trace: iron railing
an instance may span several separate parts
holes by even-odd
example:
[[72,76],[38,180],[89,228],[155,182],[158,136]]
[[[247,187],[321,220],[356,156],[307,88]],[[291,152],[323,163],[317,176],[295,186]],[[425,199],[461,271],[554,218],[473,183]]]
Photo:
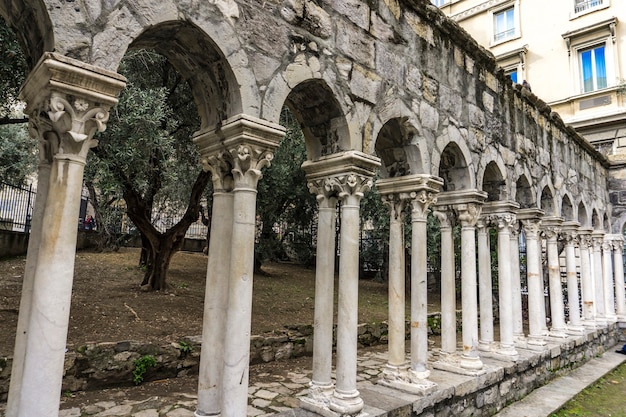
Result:
[[17,186],[0,182],[0,230],[5,230],[28,233],[30,229],[33,210],[36,193],[36,189],[33,185],[25,186]]

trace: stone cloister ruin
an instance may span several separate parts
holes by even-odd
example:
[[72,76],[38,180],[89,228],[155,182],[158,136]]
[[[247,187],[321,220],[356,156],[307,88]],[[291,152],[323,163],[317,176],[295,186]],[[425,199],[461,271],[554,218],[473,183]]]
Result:
[[[471,390],[445,395],[459,406],[503,382],[515,379],[540,380],[538,369],[572,354],[576,364],[616,343],[618,325],[626,320],[621,235],[611,234],[607,160],[529,91],[513,85],[496,66],[494,59],[426,0],[267,0],[0,0],[0,13],[20,38],[32,68],[22,92],[31,134],[39,139],[39,186],[24,279],[7,412],[8,417],[54,416],[58,413],[72,285],[78,211],[84,169],[95,132],[105,130],[109,113],[126,81],[115,70],[130,48],[150,48],[167,57],[192,85],[202,124],[194,139],[214,182],[213,229],[210,242],[197,415],[245,416],[247,407],[256,185],[285,131],[277,122],[284,104],[296,115],[305,135],[308,158],[303,167],[319,205],[313,361],[313,373],[308,395],[302,398],[301,407],[323,416],[360,415],[368,404],[356,387],[359,202],[379,169],[378,190],[391,209],[389,359],[380,384],[388,390],[426,398],[439,388],[429,375],[437,370],[465,376],[479,384]],[[442,340],[435,357],[428,342],[426,260],[426,215],[431,209],[441,224]],[[402,212],[410,210],[412,233],[410,355],[405,357],[404,240]],[[452,226],[461,225],[462,339],[458,350]],[[499,332],[494,332],[488,229],[496,229],[498,246]],[[528,303],[523,312],[518,235],[525,236]],[[333,288],[336,206],[340,206],[339,288]],[[336,364],[333,378],[333,292],[338,293]],[[550,307],[544,303],[542,254],[546,252]],[[485,382],[492,358],[506,365],[497,378]],[[441,412],[435,399],[412,414]],[[566,283],[561,282],[561,266],[566,272]]]

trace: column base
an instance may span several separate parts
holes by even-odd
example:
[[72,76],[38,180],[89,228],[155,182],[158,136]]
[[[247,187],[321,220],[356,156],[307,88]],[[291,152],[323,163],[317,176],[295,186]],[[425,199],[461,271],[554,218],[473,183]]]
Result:
[[431,372],[429,371],[420,372],[412,370],[407,367],[398,367],[387,365],[383,372],[383,376],[378,382],[379,384],[411,394],[426,395],[436,390],[437,384],[427,379]]
[[511,361],[516,362],[519,358],[519,354],[514,347],[503,347],[501,346],[489,352],[481,353],[481,356],[495,359],[503,361]]
[[615,314],[607,314],[606,317],[607,322],[609,323],[613,323],[617,322],[617,315]]
[[338,412],[340,416],[363,417],[367,415],[366,413],[362,413],[364,403],[360,396],[359,392],[355,389],[354,391],[345,393],[336,389],[330,399],[329,407],[331,411]]
[[567,330],[566,328],[551,328],[549,333],[548,334],[549,337],[558,338],[566,338],[568,337]]
[[517,343],[521,343],[525,344],[527,340],[526,335],[523,333],[517,333],[519,334],[514,334],[514,341],[517,346]]
[[530,350],[537,351],[541,351],[546,350],[548,349],[546,340],[541,336],[533,336],[529,335],[527,341],[527,343],[526,348]]
[[585,333],[585,327],[582,325],[568,325],[567,329],[567,333],[570,335],[575,335],[573,336],[580,335],[581,335]]
[[485,374],[486,372],[483,368],[482,363],[478,357],[476,358],[480,364],[480,368],[470,368],[462,366],[463,356],[456,353],[440,353],[438,360],[432,363],[433,368],[463,375],[474,376]]
[[493,341],[483,341],[479,340],[478,347],[477,347],[480,352],[489,352],[495,349],[496,343]]
[[583,322],[583,327],[588,330],[595,330],[597,327],[597,325],[594,319],[584,319]]
[[221,416],[221,412],[215,413],[205,413],[199,410],[196,410],[194,413],[194,417],[219,417]]

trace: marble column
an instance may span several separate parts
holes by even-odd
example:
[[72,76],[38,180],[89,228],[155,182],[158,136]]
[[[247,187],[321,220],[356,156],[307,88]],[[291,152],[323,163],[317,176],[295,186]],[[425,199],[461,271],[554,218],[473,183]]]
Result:
[[[45,53],[26,80],[20,97],[28,104],[24,112],[29,116],[29,128],[31,135],[39,140],[43,194],[38,199],[29,248],[34,251],[28,255],[24,286],[25,290],[20,307],[19,334],[16,338],[16,347],[24,351],[16,356],[10,389],[7,417],[56,416],[59,409],[72,288],[79,212],[84,167],[89,149],[97,144],[94,134],[105,129],[109,110],[117,101],[115,97],[125,85],[125,79],[118,74],[54,53]],[[55,227],[43,227],[43,218]]]
[[577,273],[576,268],[576,250],[575,246],[579,241],[578,233],[579,223],[575,222],[567,222],[563,224],[563,231],[562,235],[565,242],[566,264],[567,288],[568,299],[569,321],[567,325],[567,333],[576,335],[584,333],[584,328],[582,324],[580,309],[580,298]]
[[241,114],[225,120],[220,129],[221,145],[230,155],[233,180],[232,238],[230,242],[230,260],[228,286],[228,300],[224,346],[222,398],[221,415],[225,417],[237,417],[246,415],[247,409],[250,350],[252,298],[254,263],[254,246],[256,227],[256,201],[258,180],[262,177],[261,169],[270,165],[273,154],[284,134],[284,127],[262,120]]
[[341,253],[339,265],[338,309],[337,322],[337,342],[336,383],[334,392],[329,405],[330,410],[342,414],[350,415],[360,413],[364,405],[356,386],[357,368],[358,310],[359,247],[359,237],[360,229],[359,220],[360,201],[363,195],[372,185],[373,170],[377,161],[369,160],[370,172],[364,172],[360,170],[348,171],[346,175],[338,178],[341,190],[338,194],[341,206],[341,230],[340,243]]
[[524,343],[526,340],[524,333],[523,322],[522,299],[521,288],[519,240],[519,224],[517,221],[511,228],[511,240],[510,244],[511,256],[510,255],[511,262],[510,266],[511,270],[512,288],[513,329],[514,340],[518,343]]
[[614,323],[617,319],[615,312],[614,280],[613,266],[612,251],[613,247],[612,242],[612,235],[605,235],[605,237],[602,245],[603,275],[603,286],[605,301],[605,315],[607,319]]
[[493,321],[494,323],[493,312],[492,289],[491,260],[489,230],[489,219],[483,216],[477,221],[477,232],[478,268],[479,293],[480,335],[478,349],[484,352],[489,352],[495,347]]
[[592,229],[580,227],[579,232],[579,242],[580,260],[581,282],[582,312],[583,325],[587,328],[595,328],[595,292],[590,259],[590,247],[592,243],[591,233]]
[[463,352],[460,362],[460,366],[465,369],[474,370],[479,370],[483,368],[483,363],[479,357],[477,349],[478,345],[477,287],[476,272],[476,250],[475,225],[480,215],[481,207],[479,204],[470,203],[455,206],[459,213],[459,220],[461,223],[461,265],[462,287],[462,326]]
[[[228,302],[231,255],[231,249],[229,245],[223,243],[232,241],[233,225],[233,187],[232,166],[230,162],[230,155],[219,151],[211,155],[201,154],[204,171],[211,171],[213,186],[213,207],[211,215],[211,231],[209,241],[202,334],[202,346],[206,348],[201,351],[198,382],[198,403],[194,416],[199,417],[220,415],[222,403],[222,386],[224,359],[224,343],[226,336],[226,325]],[[203,139],[196,136],[196,144]]]
[[[383,200],[391,209],[390,224],[389,265],[389,359],[379,383],[408,392],[422,394],[430,392],[436,385],[427,379],[430,373],[427,366],[428,356],[427,283],[426,221],[429,206],[436,201],[435,196],[444,182],[440,178],[421,174],[380,179],[376,184]],[[405,299],[404,220],[403,211],[409,203],[411,208],[412,235],[411,244],[411,354],[410,366],[405,361]]]
[[518,211],[517,215],[521,220],[526,240],[526,244],[528,300],[529,332],[527,341],[529,348],[542,349],[546,344],[543,335],[543,328],[545,324],[545,316],[543,316],[541,306],[544,305],[544,295],[542,289],[541,256],[539,242],[540,238],[541,218],[543,212],[537,209],[526,209]]
[[434,213],[438,220],[440,225],[441,241],[441,248],[440,252],[441,256],[441,356],[440,360],[446,360],[446,356],[454,355],[456,352],[456,331],[457,327],[456,318],[456,290],[455,275],[454,252],[454,242],[452,230],[453,213],[440,206],[439,210]]
[[[411,201],[412,240],[411,247],[412,254],[411,275],[411,364],[409,374],[411,382],[419,387],[422,392],[429,392],[435,388],[436,384],[426,379],[431,375],[428,366],[428,320],[427,297],[428,292],[427,277],[427,217],[429,207],[436,202],[435,192],[428,190],[421,190],[411,194]],[[442,181],[432,185],[438,187],[443,183]]]
[[[358,310],[359,248],[359,220],[360,202],[364,192],[370,189],[376,168],[380,166],[380,160],[376,157],[357,151],[345,151],[323,157],[315,161],[306,161],[302,166],[309,182],[323,181],[328,197],[335,195],[340,203],[341,222],[338,299],[336,364],[336,382],[332,393],[327,400],[322,396],[315,399],[313,395],[302,399],[301,406],[306,409],[324,415],[359,415],[364,405],[356,386],[357,370]],[[321,375],[321,384],[325,383],[326,375]],[[320,374],[326,372],[320,369]]]
[[318,208],[318,224],[317,235],[315,293],[314,326],[312,377],[309,388],[309,396],[301,399],[319,407],[327,406],[334,389],[331,375],[332,369],[334,294],[334,285],[336,249],[335,245],[337,202],[336,192],[327,178],[319,179],[313,179],[308,180],[309,190],[317,196]]
[[388,294],[389,298],[388,333],[388,362],[383,372],[383,380],[392,383],[401,383],[405,381],[408,368],[405,357],[405,271],[404,236],[404,209],[407,204],[408,195],[392,194],[382,195],[383,201],[390,209],[389,252],[389,283]]
[[594,230],[591,235],[592,239],[592,250],[591,254],[592,266],[592,270],[594,286],[595,315],[596,323],[600,325],[607,325],[607,318],[605,312],[605,301],[603,275],[602,250],[602,245],[604,237],[604,232],[598,230]]
[[621,235],[614,235],[613,244],[614,275],[615,288],[616,310],[617,320],[621,322],[626,321],[626,298],[624,280],[623,255],[624,237]]
[[561,281],[558,245],[557,241],[561,230],[562,219],[557,217],[544,217],[543,224],[543,233],[546,239],[547,257],[548,265],[549,287],[551,320],[550,337],[567,337],[564,313],[564,305]]
[[512,283],[510,264],[509,260],[511,255],[511,250],[510,246],[511,240],[511,229],[517,221],[515,215],[511,213],[504,213],[493,216],[497,225],[498,235],[498,267],[499,289],[500,332],[500,344],[497,353],[512,358],[517,358],[518,354],[515,348],[513,330],[513,306]]

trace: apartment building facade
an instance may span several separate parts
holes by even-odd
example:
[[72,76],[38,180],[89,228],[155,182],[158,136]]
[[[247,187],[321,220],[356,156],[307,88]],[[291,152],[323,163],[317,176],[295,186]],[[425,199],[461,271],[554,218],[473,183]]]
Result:
[[626,217],[626,134],[626,1],[620,0],[432,0],[447,16],[454,20],[495,56],[498,63],[514,82],[521,83],[527,81],[533,92],[560,114],[564,122],[575,128],[612,162],[611,197],[614,218]]

